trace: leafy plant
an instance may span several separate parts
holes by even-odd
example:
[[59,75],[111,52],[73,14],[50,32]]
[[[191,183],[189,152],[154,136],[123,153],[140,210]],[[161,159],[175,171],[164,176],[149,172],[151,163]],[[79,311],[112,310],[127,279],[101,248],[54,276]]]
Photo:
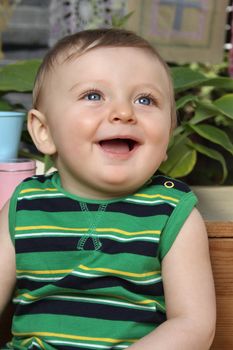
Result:
[[[226,161],[223,154],[227,151],[232,157],[233,153],[233,145],[226,128],[219,128],[216,121],[220,118],[224,121],[230,121],[225,124],[233,126],[233,94],[228,92],[233,90],[233,79],[227,77],[215,76],[209,76],[185,66],[181,67],[173,67],[172,72],[176,97],[176,104],[178,116],[180,124],[175,130],[168,149],[168,160],[160,166],[160,171],[169,176],[178,178],[186,176],[193,172],[200,156],[205,157],[207,165],[212,160],[219,163],[221,167],[221,176],[215,181],[223,184],[227,177],[228,171]],[[198,170],[195,175],[198,177]],[[205,168],[205,173],[209,170]]]

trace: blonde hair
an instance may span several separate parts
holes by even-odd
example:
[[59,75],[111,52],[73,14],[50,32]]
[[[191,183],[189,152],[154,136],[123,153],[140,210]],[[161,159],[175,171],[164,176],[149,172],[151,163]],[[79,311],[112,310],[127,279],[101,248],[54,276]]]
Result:
[[33,108],[38,109],[41,102],[41,98],[42,92],[48,73],[51,73],[58,62],[58,59],[62,58],[64,62],[75,59],[85,53],[96,48],[107,47],[128,47],[139,48],[149,52],[155,56],[165,70],[167,74],[169,82],[170,95],[172,130],[176,125],[176,112],[172,80],[169,67],[154,47],[145,39],[130,31],[122,29],[109,28],[107,29],[97,29],[81,31],[65,37],[58,41],[52,49],[46,54],[38,71],[36,77],[33,92]]

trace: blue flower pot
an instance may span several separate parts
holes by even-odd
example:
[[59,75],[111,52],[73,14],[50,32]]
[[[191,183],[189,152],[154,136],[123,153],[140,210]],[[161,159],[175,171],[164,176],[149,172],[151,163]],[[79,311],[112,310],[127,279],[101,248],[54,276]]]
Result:
[[17,158],[18,154],[19,146],[23,125],[24,120],[27,113],[22,112],[8,111],[0,111],[0,161],[2,162],[6,161],[10,159]]

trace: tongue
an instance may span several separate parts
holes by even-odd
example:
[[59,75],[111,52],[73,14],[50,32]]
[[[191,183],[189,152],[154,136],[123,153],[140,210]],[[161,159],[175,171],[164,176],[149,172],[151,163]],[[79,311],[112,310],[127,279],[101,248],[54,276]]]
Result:
[[120,153],[125,153],[129,152],[129,146],[126,140],[120,139],[115,139],[113,140],[109,140],[103,141],[100,143],[102,148],[106,151],[108,152],[122,154]]

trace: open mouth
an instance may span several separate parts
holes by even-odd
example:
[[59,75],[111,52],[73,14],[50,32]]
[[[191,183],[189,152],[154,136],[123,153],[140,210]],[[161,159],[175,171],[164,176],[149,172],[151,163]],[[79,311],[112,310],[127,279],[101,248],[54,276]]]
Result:
[[116,139],[103,140],[99,142],[99,144],[102,148],[103,150],[107,152],[119,154],[123,154],[128,153],[134,150],[139,144],[136,140],[131,139],[127,138],[114,138]]

